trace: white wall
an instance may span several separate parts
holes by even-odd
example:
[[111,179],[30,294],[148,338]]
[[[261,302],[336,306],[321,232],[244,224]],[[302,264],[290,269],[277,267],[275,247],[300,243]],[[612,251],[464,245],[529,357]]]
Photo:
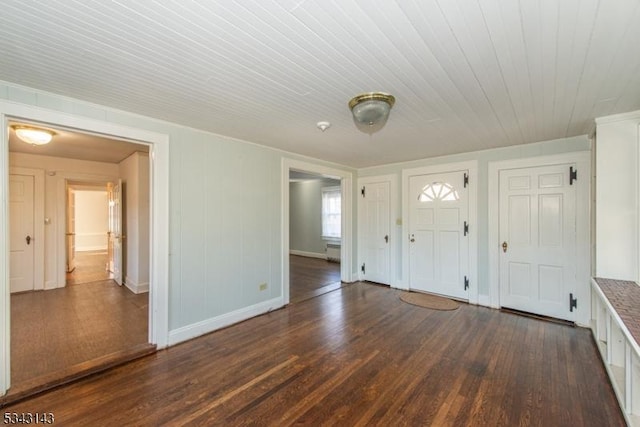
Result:
[[[33,89],[0,82],[0,99],[109,123],[168,135],[170,140],[169,179],[169,254],[169,342],[175,342],[206,332],[230,319],[246,317],[260,309],[268,310],[271,302],[282,298],[282,230],[281,226],[282,158],[295,159],[353,173],[352,168],[295,155],[222,136]],[[269,283],[266,291],[260,291],[258,285],[263,282]],[[0,173],[7,173],[5,165],[0,164]],[[114,175],[118,177],[117,164]],[[356,270],[354,257],[352,269]]]
[[149,274],[150,270],[149,259],[149,229],[150,225],[149,208],[150,194],[149,179],[149,157],[147,153],[136,152],[120,163],[120,176],[123,182],[124,194],[124,203],[123,234],[126,235],[124,269],[125,285],[135,293],[145,292],[149,290]]
[[75,227],[76,251],[88,251],[107,250],[108,217],[108,200],[106,190],[75,190]]
[[605,117],[597,119],[596,142],[595,148],[596,154],[596,261],[595,276],[623,280],[639,281],[638,223],[639,219],[638,204],[638,195],[639,191],[638,172],[640,111],[631,113]]
[[[489,264],[488,241],[488,162],[524,158],[568,152],[589,151],[591,147],[591,141],[585,136],[574,137],[517,146],[488,150],[414,161],[361,169],[357,172],[359,177],[386,175],[396,174],[398,187],[394,190],[401,194],[403,169],[473,160],[478,160],[478,222],[477,226],[478,240],[478,284],[479,294],[483,296],[489,295]],[[395,281],[404,282],[401,276],[402,266],[402,243],[397,241],[392,250],[396,250],[396,269],[398,276]],[[400,221],[402,216],[402,200],[399,196],[396,211]],[[397,235],[402,235],[402,225],[396,225]]]
[[[9,165],[15,167],[21,167],[45,171],[45,193],[41,195],[45,201],[45,233],[45,266],[44,289],[52,289],[65,286],[65,262],[64,237],[66,230],[65,212],[66,208],[66,180],[72,180],[97,181],[104,182],[110,179],[117,179],[119,172],[117,164],[87,161],[21,153],[9,153]],[[0,173],[7,173],[1,169]]]

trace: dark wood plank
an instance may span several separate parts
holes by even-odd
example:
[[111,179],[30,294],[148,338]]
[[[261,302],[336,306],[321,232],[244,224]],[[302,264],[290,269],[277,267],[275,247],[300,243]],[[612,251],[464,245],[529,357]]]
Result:
[[32,397],[38,394],[92,375],[112,368],[142,357],[155,353],[157,346],[150,344],[142,344],[132,347],[108,354],[57,370],[16,384],[11,387],[10,393],[0,398],[0,406],[6,406]]
[[15,412],[51,411],[62,425],[338,425],[541,425],[623,426],[624,421],[589,331],[464,304],[456,311],[433,311],[401,302],[397,289],[358,283],[221,330],[6,408]]
[[340,264],[321,259],[292,255],[290,257],[290,303],[297,303],[337,289],[342,286],[340,274]]

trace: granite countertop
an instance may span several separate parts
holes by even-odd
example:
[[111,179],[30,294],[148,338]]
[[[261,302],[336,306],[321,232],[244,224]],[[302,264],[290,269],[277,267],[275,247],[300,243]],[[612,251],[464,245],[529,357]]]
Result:
[[637,343],[640,344],[640,287],[636,282],[603,278],[594,278],[594,280],[615,310]]

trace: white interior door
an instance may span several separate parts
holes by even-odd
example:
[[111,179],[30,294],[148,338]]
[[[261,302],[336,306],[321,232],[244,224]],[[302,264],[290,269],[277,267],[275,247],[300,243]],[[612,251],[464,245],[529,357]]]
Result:
[[34,290],[34,177],[25,175],[10,175],[9,186],[9,200],[10,257],[9,272],[11,293]]
[[364,251],[363,256],[364,271],[363,279],[369,281],[390,285],[390,182],[385,182],[366,184],[361,203],[363,212],[361,216],[363,223],[361,227]]
[[75,190],[68,186],[67,191],[66,227],[66,240],[67,272],[71,272],[76,268],[75,263],[75,249],[76,243],[75,220]]
[[124,237],[122,233],[122,180],[118,180],[117,184],[109,183],[107,187],[108,191],[109,209],[109,225],[108,238],[109,268],[113,275],[115,280],[119,285],[123,285],[123,273],[122,269],[123,261],[123,253],[122,242]]
[[469,266],[468,218],[469,206],[468,191],[464,184],[465,171],[423,175],[409,177],[409,281],[411,289],[435,293],[467,300],[469,295],[467,281]]
[[575,292],[576,244],[576,185],[570,185],[569,174],[570,164],[499,171],[499,216],[500,254],[499,269],[501,306],[568,320],[574,319],[569,304],[570,293]]

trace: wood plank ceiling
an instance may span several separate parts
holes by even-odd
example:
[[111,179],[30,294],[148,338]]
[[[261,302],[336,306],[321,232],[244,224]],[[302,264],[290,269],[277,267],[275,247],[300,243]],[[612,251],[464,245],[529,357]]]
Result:
[[[337,0],[242,0],[142,1],[4,0],[0,6],[0,76],[2,80],[48,91],[342,164],[361,167],[539,141],[590,133],[595,117],[640,109],[640,3],[636,0]],[[390,92],[398,99],[385,128],[371,137],[356,130],[346,103],[356,94],[368,91]],[[329,120],[333,126],[323,134],[314,125],[321,120]]]

